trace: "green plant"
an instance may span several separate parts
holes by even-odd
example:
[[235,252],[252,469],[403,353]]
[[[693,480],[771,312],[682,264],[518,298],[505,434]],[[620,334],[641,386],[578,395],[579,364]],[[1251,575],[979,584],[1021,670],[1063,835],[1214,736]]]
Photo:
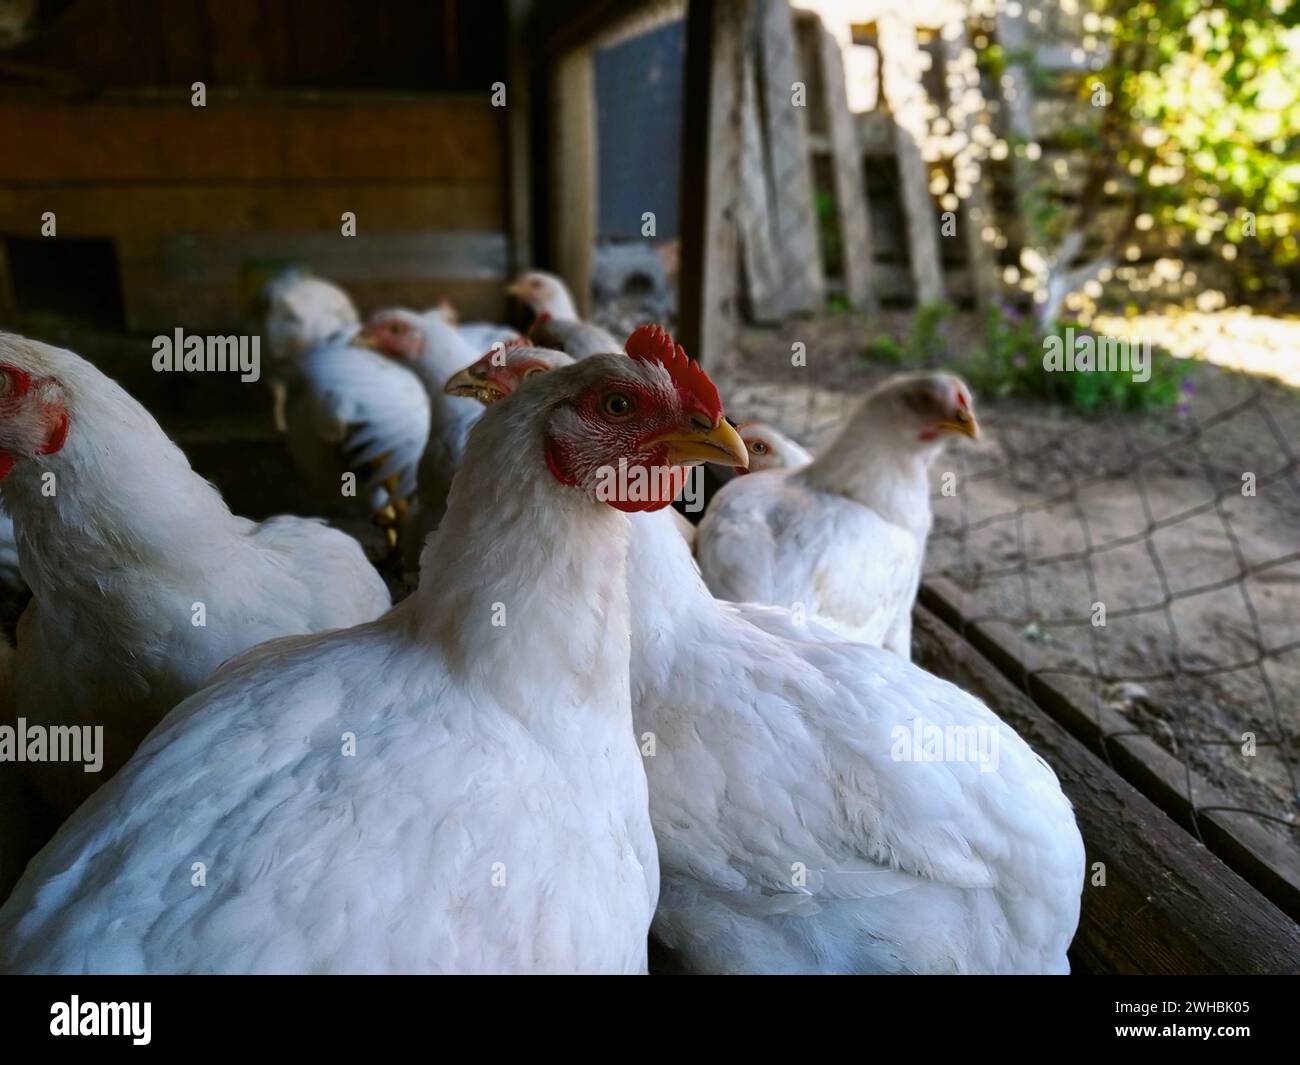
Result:
[[[867,358],[901,369],[950,368],[962,375],[980,396],[994,398],[1019,398],[1057,403],[1083,415],[1164,410],[1173,407],[1190,388],[1191,361],[1178,359],[1157,347],[1151,350],[1149,379],[1136,381],[1133,372],[1122,370],[1049,370],[1044,362],[1049,340],[1039,335],[1036,321],[1009,305],[988,312],[979,344],[961,357],[948,349],[944,327],[954,310],[945,303],[934,303],[918,308],[904,342],[881,336],[866,345]],[[1056,324],[1049,333],[1065,348],[1085,337],[1097,337],[1078,323],[1065,321]]]
[[[1130,371],[1101,369],[1064,371],[1046,369],[1044,357],[1048,341],[1039,337],[1035,323],[1010,307],[989,312],[981,345],[961,370],[976,392],[984,395],[1038,399],[1059,403],[1085,416],[1122,411],[1154,411],[1172,408],[1180,398],[1193,367],[1190,361],[1177,359],[1157,347],[1151,351],[1149,380],[1138,381]],[[1065,346],[1090,333],[1074,322],[1060,322],[1049,332]]]
[[917,308],[907,336],[901,343],[890,337],[877,337],[868,342],[865,352],[869,359],[894,365],[919,368],[943,366],[950,357],[943,326],[953,313],[953,307],[944,301],[926,303]]

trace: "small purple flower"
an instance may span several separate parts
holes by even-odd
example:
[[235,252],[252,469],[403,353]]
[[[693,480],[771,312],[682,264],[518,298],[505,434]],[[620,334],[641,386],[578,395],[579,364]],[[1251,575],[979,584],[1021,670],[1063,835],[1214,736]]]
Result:
[[1195,383],[1189,376],[1181,381],[1181,390],[1184,395],[1194,395],[1196,391]]
[[1178,403],[1176,409],[1178,414],[1185,415],[1190,412],[1190,404],[1184,400]]
[[1013,357],[1013,366],[1019,369],[1024,368],[1027,364],[1027,360],[1025,354],[1018,354]]

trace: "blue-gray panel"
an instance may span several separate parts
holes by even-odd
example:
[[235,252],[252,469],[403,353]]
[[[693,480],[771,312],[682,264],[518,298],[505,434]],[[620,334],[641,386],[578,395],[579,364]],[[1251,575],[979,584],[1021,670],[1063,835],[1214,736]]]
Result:
[[600,238],[640,238],[643,212],[654,211],[658,239],[677,237],[685,35],[684,22],[678,21],[595,52],[599,204],[598,224]]

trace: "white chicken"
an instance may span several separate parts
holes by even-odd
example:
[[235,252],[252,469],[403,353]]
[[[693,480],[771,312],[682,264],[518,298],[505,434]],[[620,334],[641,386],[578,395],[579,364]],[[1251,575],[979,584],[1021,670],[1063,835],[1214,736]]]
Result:
[[465,398],[446,394],[443,388],[451,376],[479,358],[482,353],[472,350],[437,310],[421,315],[406,310],[391,310],[371,316],[356,340],[397,361],[414,375],[413,388],[423,392],[430,409],[430,430],[417,467],[418,505],[410,509],[402,535],[403,568],[408,572],[418,571],[420,554],[427,535],[439,525],[453,478],[459,468],[470,430],[481,414],[481,405]]
[[[524,381],[538,374],[571,364],[576,360],[562,352],[528,346],[526,342],[510,344],[489,353],[450,379],[445,386],[446,394],[476,399],[485,405],[489,405],[509,394]],[[679,510],[669,509],[670,518],[679,533],[688,543],[694,545],[695,527]]]
[[759,422],[736,423],[737,430],[745,442],[749,455],[749,468],[737,467],[732,471],[716,470],[710,471],[719,483],[726,483],[738,475],[807,465],[812,459],[812,454],[795,441],[769,423]]
[[646,759],[653,824],[660,849],[662,891],[653,930],[676,966],[698,973],[1055,973],[1068,972],[1067,950],[1078,921],[1085,854],[1072,812],[1050,768],[980,701],[883,650],[839,641],[831,631],[781,609],[719,601],[710,594],[664,513],[636,515],[629,558],[633,716]]
[[580,320],[575,302],[565,282],[558,275],[533,269],[522,274],[506,287],[506,292],[526,305],[536,318],[548,317],[553,320],[575,322]]
[[353,498],[365,516],[379,518],[393,528],[397,523],[396,509],[416,494],[419,464],[429,436],[431,415],[427,396],[406,367],[349,338],[319,346],[303,356],[290,383],[286,406],[288,447],[295,464],[315,497],[328,506]]
[[391,605],[387,589],[355,540],[316,521],[281,516],[259,524],[234,516],[215,489],[198,475],[149,414],[119,386],[73,353],[16,336],[0,333],[0,497],[14,521],[22,574],[34,595],[19,622],[13,682],[17,714],[36,726],[103,726],[104,768],[95,774],[72,762],[28,763],[36,783],[55,807],[67,812],[115,771],[168,709],[195,690],[229,657],[275,636],[313,632],[373,619]]
[[740,472],[753,473],[771,469],[781,469],[803,466],[812,461],[812,454],[774,426],[761,422],[744,422],[736,427],[745,443],[750,457],[749,469]]
[[[0,969],[23,972],[642,972],[659,876],[641,756],[633,736],[628,680],[627,511],[665,503],[657,487],[680,481],[679,463],[734,460],[744,449],[726,422],[707,413],[708,378],[650,360],[604,357],[559,370],[488,411],[474,431],[442,525],[424,559],[440,576],[384,618],[356,629],[268,644],[224,668],[213,684],[172,712],[123,771],[72,818],[31,864],[0,916]],[[633,471],[653,487],[651,497],[606,490],[610,470]],[[205,869],[205,886],[193,887],[195,862]]]
[[564,352],[577,360],[594,354],[623,352],[622,344],[607,331],[593,324],[580,320],[574,301],[565,283],[558,276],[542,271],[531,271],[523,274],[506,288],[507,293],[522,301],[535,314],[535,320],[529,331],[529,342],[535,346]]
[[932,520],[929,470],[952,435],[978,436],[967,386],[952,375],[929,373],[893,377],[867,395],[830,446],[805,466],[736,478],[716,494],[698,530],[697,557],[707,584],[719,598],[799,609],[816,615],[845,637],[910,657],[911,615]]
[[313,350],[345,338],[355,332],[360,323],[359,315],[349,296],[339,287],[327,281],[297,272],[292,272],[269,283],[263,295],[266,307],[263,331],[271,361],[266,375],[274,400],[273,416],[277,429],[284,433],[288,429],[285,406],[289,385],[296,375],[302,358]]
[[461,322],[456,306],[449,300],[442,300],[432,311],[453,327],[470,348],[477,352],[485,352],[497,345],[502,345],[518,340],[520,336],[517,330],[502,324],[487,322]]

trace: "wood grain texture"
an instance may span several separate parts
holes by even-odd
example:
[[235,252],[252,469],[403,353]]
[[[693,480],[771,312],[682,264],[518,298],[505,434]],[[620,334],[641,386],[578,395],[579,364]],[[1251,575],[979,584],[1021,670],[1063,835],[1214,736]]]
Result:
[[48,183],[181,182],[332,181],[497,181],[501,180],[504,110],[491,107],[488,95],[367,102],[354,97],[324,96],[314,102],[242,101],[210,95],[207,107],[191,107],[188,89],[153,101],[78,103],[0,101],[0,124],[11,143],[24,144],[24,151],[0,153],[0,184],[41,185]]

